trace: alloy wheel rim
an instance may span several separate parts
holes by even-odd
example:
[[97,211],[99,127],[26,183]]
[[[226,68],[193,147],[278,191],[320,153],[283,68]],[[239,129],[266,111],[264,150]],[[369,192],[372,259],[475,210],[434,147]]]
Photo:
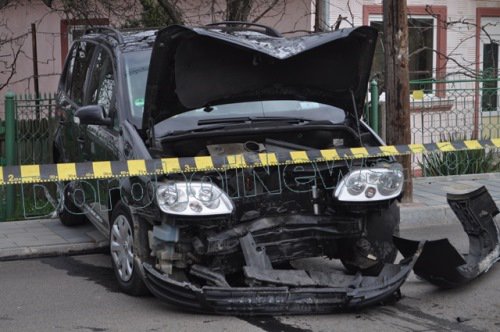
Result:
[[126,282],[131,279],[133,270],[133,233],[127,218],[123,215],[119,215],[115,220],[112,226],[110,242],[111,255],[118,275],[122,281]]

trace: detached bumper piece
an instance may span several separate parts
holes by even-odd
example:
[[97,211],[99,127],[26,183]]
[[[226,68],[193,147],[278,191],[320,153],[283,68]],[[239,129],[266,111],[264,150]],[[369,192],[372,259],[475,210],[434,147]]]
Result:
[[[447,194],[447,201],[461,223],[469,238],[469,255],[460,255],[447,239],[426,242],[420,255],[414,267],[415,274],[424,279],[440,287],[447,288],[457,287],[469,282],[489,270],[494,263],[500,260],[500,232],[493,218],[499,213],[499,209],[484,186],[474,191],[466,194]],[[400,252],[406,257],[411,257],[418,246],[419,242],[399,238],[395,238],[394,242]]]
[[[154,295],[170,303],[192,311],[223,314],[244,315],[308,314],[315,313],[326,313],[371,305],[387,300],[399,297],[399,289],[411,271],[417,259],[420,246],[416,246],[413,256],[404,259],[398,264],[386,264],[381,271],[378,276],[346,275],[340,271],[326,270],[274,270],[267,259],[260,254],[248,261],[244,269],[245,276],[252,286],[242,287],[230,287],[211,274],[209,276],[217,286],[205,286],[200,288],[189,282],[179,282],[159,272],[147,263],[143,263],[145,274],[145,280]],[[245,255],[253,256],[252,249],[253,238],[243,236],[242,241],[246,251]],[[198,266],[195,274],[200,275]]]

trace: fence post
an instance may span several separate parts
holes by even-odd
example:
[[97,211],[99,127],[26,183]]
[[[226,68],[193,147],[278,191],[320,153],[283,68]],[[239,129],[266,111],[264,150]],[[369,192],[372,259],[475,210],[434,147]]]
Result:
[[371,128],[378,134],[379,134],[379,114],[378,110],[379,102],[378,85],[376,80],[374,79],[373,79],[370,84],[371,108],[370,106],[369,123]]
[[[7,166],[16,164],[16,135],[15,104],[15,94],[12,92],[7,92],[5,96],[5,162]],[[15,189],[14,185],[6,185],[6,220],[12,217],[14,213],[15,209]]]

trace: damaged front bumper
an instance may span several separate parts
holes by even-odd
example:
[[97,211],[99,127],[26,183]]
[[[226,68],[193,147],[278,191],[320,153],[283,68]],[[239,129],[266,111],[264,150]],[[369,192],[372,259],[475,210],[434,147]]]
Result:
[[[494,218],[499,212],[498,208],[485,187],[484,186],[467,194],[447,194],[447,201],[461,223],[469,239],[469,253],[463,256],[455,249],[447,239],[443,239],[432,241],[427,241],[423,247],[422,252],[414,267],[415,274],[424,279],[440,287],[447,288],[456,287],[467,283],[489,270],[495,262],[500,261],[500,233],[498,227],[495,223]],[[406,257],[411,257],[416,247],[420,245],[419,242],[395,237],[394,242],[399,251]]]
[[358,308],[399,297],[399,289],[410,273],[418,257],[419,252],[418,245],[413,256],[404,259],[398,264],[386,264],[381,271],[378,276],[363,276],[359,273],[351,276],[347,276],[341,272],[332,273],[298,270],[262,270],[257,273],[272,279],[281,276],[280,283],[287,282],[294,285],[283,286],[229,287],[217,287],[207,286],[200,288],[188,282],[179,282],[155,270],[151,265],[144,263],[145,280],[149,288],[154,295],[170,303],[192,311],[223,314],[246,315],[303,314],[334,312],[338,310]]
[[346,275],[340,271],[324,268],[305,267],[288,270],[274,269],[268,256],[259,249],[250,233],[238,239],[247,265],[242,268],[249,287],[231,287],[222,275],[200,266],[192,265],[190,274],[209,281],[211,286],[200,287],[191,282],[175,280],[170,276],[157,270],[149,263],[141,264],[144,279],[149,289],[155,296],[172,304],[191,311],[222,314],[247,315],[304,314],[328,313],[340,310],[354,309],[398,298],[400,294],[400,288],[412,270],[420,277],[436,285],[446,288],[455,287],[469,282],[490,269],[494,263],[500,260],[500,232],[493,218],[500,212],[484,186],[470,193],[458,195],[448,194],[448,202],[460,221],[469,238],[469,254],[463,256],[445,239],[430,241],[415,241],[394,237],[394,243],[405,258],[398,264],[384,264],[377,276],[367,276],[360,273],[353,275]]

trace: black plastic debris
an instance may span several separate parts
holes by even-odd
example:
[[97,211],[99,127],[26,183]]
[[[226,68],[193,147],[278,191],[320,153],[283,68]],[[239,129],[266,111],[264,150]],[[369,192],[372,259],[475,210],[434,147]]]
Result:
[[[500,233],[498,227],[495,223],[494,218],[499,212],[498,208],[486,188],[484,186],[467,194],[447,194],[448,203],[458,218],[469,238],[469,254],[461,256],[447,239],[426,242],[418,259],[414,266],[414,271],[416,275],[440,287],[447,288],[457,287],[469,282],[489,270],[494,263],[500,260]],[[420,242],[395,237],[394,242],[399,251],[406,257],[412,256]]]
[[[409,257],[405,258],[398,264],[385,264],[378,276],[364,276],[359,273],[351,276],[323,273],[312,271],[284,271],[268,269],[261,270],[250,266],[245,269],[245,275],[257,284],[253,287],[231,287],[225,286],[220,283],[216,286],[206,286],[199,288],[188,282],[178,282],[155,270],[151,265],[144,263],[143,266],[150,289],[155,295],[162,299],[191,311],[223,314],[250,315],[300,314],[329,313],[340,310],[359,308],[400,298],[400,288],[411,271],[422,249],[422,242]],[[261,281],[272,282],[276,286],[257,286]],[[247,238],[248,248],[252,247],[252,240]]]

